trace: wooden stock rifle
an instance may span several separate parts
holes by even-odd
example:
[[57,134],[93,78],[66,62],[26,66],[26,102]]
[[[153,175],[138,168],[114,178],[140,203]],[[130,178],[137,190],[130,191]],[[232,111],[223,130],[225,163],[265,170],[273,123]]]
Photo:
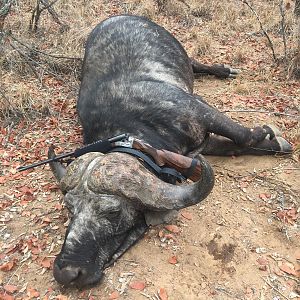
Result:
[[[198,181],[201,176],[201,165],[199,160],[166,150],[162,149],[157,149],[146,143],[138,139],[132,137],[127,134],[122,134],[105,140],[101,140],[78,149],[72,152],[58,155],[53,158],[44,160],[30,165],[19,167],[16,169],[19,171],[23,171],[55,161],[59,161],[67,157],[76,158],[90,152],[98,152],[107,153],[114,150],[117,147],[134,149],[140,151],[148,156],[150,156],[159,167],[165,167],[174,169],[185,177],[193,181]],[[120,151],[116,149],[118,153],[127,151]]]

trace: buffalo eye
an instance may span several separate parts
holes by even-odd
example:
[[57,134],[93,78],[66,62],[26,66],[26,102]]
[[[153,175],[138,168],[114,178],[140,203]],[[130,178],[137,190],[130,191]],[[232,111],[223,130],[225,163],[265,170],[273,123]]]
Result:
[[110,219],[116,218],[119,217],[120,213],[120,211],[118,210],[110,210],[112,211],[107,211],[106,214],[107,218]]

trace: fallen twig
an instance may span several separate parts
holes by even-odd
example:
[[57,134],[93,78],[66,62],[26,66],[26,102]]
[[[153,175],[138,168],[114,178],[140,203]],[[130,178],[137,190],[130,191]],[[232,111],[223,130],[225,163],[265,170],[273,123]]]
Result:
[[225,110],[221,111],[224,113],[231,112],[240,112],[244,113],[253,112],[269,114],[272,114],[276,116],[285,116],[295,118],[300,120],[300,115],[285,113],[278,112],[274,111],[261,110],[249,109],[234,109],[230,110]]
[[[43,71],[45,71],[45,67],[39,62],[33,59],[29,56],[16,47],[12,42],[10,42],[10,46],[20,54],[20,55],[28,65],[31,69],[39,81],[43,84],[42,80],[42,76],[40,76],[34,66],[34,64],[40,66]],[[46,72],[52,75],[56,78],[64,82],[66,81],[62,78],[62,77],[55,73],[50,71],[51,70],[46,70]]]
[[44,52],[33,48],[25,44],[15,37],[11,35],[10,36],[11,38],[18,43],[30,50],[36,53],[37,53],[54,58],[61,59],[78,60],[82,61],[82,58],[78,57],[71,57],[59,55],[55,55],[47,53]]
[[19,53],[19,55],[23,58],[30,68],[36,77],[40,82],[42,81],[41,78],[35,69],[32,64],[33,61],[34,63],[34,61],[19,49],[16,47],[11,43],[10,42],[10,46]]
[[266,283],[273,289],[278,293],[285,299],[289,300],[289,298],[287,297],[280,291],[276,288],[267,280],[263,277],[261,277],[264,281]]
[[235,295],[231,292],[225,289],[224,287],[220,286],[216,286],[215,289],[217,291],[223,293],[228,296],[235,299],[244,299],[242,298],[237,295]]
[[292,276],[290,276],[286,274],[285,274],[283,275],[282,276],[282,277],[290,279],[296,281],[298,283],[300,283],[300,280]]
[[64,24],[59,20],[59,16],[55,10],[54,10],[52,6],[59,0],[54,0],[53,2],[49,3],[48,4],[48,0],[40,0],[44,6],[45,7],[41,10],[43,10],[47,9],[49,13],[50,13],[53,18],[59,25],[64,26]]
[[10,277],[8,280],[6,284],[7,286],[11,281],[12,279],[16,274],[23,266],[25,263],[24,261],[22,264],[20,264]]
[[9,141],[10,136],[13,128],[15,124],[13,123],[15,122],[10,122],[12,123],[8,125],[7,136],[6,134],[5,141],[4,139],[2,146],[3,144],[4,149],[6,147]]
[[141,295],[149,299],[153,298],[149,295],[143,292],[140,292]]

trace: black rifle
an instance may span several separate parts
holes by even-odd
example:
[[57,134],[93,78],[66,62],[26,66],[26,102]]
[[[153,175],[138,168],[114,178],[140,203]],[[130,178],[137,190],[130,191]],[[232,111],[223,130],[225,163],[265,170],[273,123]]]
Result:
[[101,152],[106,153],[110,150],[112,149],[112,143],[120,141],[125,141],[129,138],[129,134],[125,133],[127,134],[123,134],[110,138],[106,140],[100,140],[96,142],[75,150],[75,151],[64,154],[58,155],[53,158],[44,160],[30,165],[19,167],[16,169],[19,171],[23,171],[42,165],[55,161],[58,161],[64,158],[68,157],[72,157],[76,158],[84,154],[91,152]]

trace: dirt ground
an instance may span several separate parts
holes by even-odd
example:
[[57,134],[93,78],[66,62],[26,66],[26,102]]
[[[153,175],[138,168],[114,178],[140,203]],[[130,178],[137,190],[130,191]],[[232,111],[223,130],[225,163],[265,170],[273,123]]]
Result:
[[[274,124],[282,130],[283,134],[294,146],[294,154],[287,156],[275,156],[208,157],[215,172],[216,183],[212,193],[202,203],[181,211],[172,226],[162,225],[151,228],[143,238],[112,266],[106,270],[102,281],[97,286],[84,290],[66,289],[55,282],[52,273],[52,266],[55,255],[59,253],[68,221],[68,215],[59,191],[48,166],[21,173],[16,172],[16,167],[45,158],[46,149],[52,142],[58,146],[58,152],[66,152],[81,145],[81,131],[77,121],[75,104],[79,83],[72,75],[66,75],[63,80],[46,73],[43,76],[43,84],[31,73],[17,73],[16,69],[1,69],[2,83],[8,100],[35,99],[30,112],[32,117],[18,118],[11,114],[1,119],[0,136],[1,145],[0,213],[0,299],[71,299],[189,300],[198,299],[258,299],[263,300],[300,299],[300,167],[299,163],[300,139],[300,82],[289,78],[283,65],[274,63],[258,27],[248,28],[245,23],[253,25],[255,19],[239,1],[230,3],[232,11],[226,14],[220,2],[216,1],[218,12],[202,5],[202,21],[187,23],[186,8],[181,9],[182,1],[177,2],[171,7],[166,6],[164,12],[159,12],[157,6],[152,7],[144,1],[137,7],[137,1],[128,1],[126,8],[121,1],[99,1],[99,8],[95,4],[91,9],[94,18],[82,31],[82,41],[94,25],[109,15],[130,11],[134,13],[147,15],[172,32],[183,44],[190,55],[206,63],[228,63],[243,71],[236,80],[218,80],[212,77],[206,77],[195,80],[195,93],[201,95],[210,103],[237,121],[250,127],[260,124]],[[281,51],[280,37],[274,33],[272,37],[276,43],[276,50]],[[51,24],[52,30],[58,32],[60,26]],[[213,25],[208,13],[217,20]],[[48,112],[44,114],[45,102],[48,106]],[[78,17],[71,26],[77,27]],[[266,17],[265,26],[271,26]],[[197,5],[192,1],[185,1],[191,5]],[[46,22],[40,25],[48,29]],[[49,46],[45,40],[45,50]],[[16,17],[17,11],[11,16]]]

